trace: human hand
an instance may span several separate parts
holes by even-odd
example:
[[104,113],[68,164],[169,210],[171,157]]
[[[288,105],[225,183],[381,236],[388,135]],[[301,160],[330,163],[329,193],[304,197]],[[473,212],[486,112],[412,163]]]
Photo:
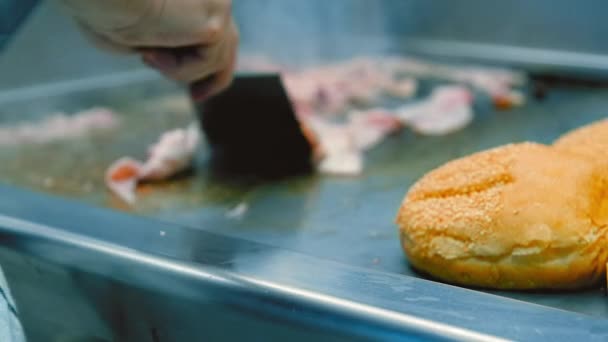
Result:
[[87,35],[100,47],[118,52],[140,54],[145,63],[157,69],[164,75],[172,79],[193,84],[194,96],[200,100],[217,93],[230,84],[236,59],[238,40],[238,31],[231,14],[231,0],[59,0],[76,20]]

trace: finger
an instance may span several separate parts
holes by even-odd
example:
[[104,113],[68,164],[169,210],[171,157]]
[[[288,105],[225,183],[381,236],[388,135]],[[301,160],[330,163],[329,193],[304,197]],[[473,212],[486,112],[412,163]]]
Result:
[[131,47],[114,42],[108,38],[95,32],[82,23],[77,23],[78,27],[85,37],[93,44],[101,49],[111,52],[119,54],[131,54],[136,51]]
[[221,65],[216,62],[215,53],[211,53],[209,57],[203,57],[181,60],[181,64],[177,64],[172,68],[159,68],[157,69],[167,77],[177,81],[189,83],[203,79],[215,73],[221,69]]
[[218,94],[229,86],[233,79],[234,70],[236,65],[236,52],[235,52],[231,62],[225,69],[215,74],[209,76],[199,81],[192,83],[190,88],[190,92],[193,99],[198,102],[203,101],[213,96]]
[[[111,39],[124,45],[150,48],[163,47],[172,48],[202,44],[211,45],[218,43],[229,29],[232,18],[229,8],[218,8],[217,10],[207,11],[206,15],[197,16],[185,15],[185,9],[181,7],[164,6],[161,13],[156,16],[142,20],[136,25],[118,29],[109,30],[107,34]],[[196,8],[192,11],[201,11]],[[175,12],[178,8],[180,12]]]
[[142,55],[143,61],[152,67],[157,69],[167,77],[182,82],[192,83],[207,78],[212,75],[219,76],[217,84],[228,85],[231,78],[229,72],[233,72],[233,68],[239,38],[238,31],[235,24],[231,23],[222,41],[217,44],[210,46],[198,45],[200,46],[188,46],[176,48],[142,48],[138,49]]
[[229,87],[232,82],[234,73],[234,64],[231,64],[229,67],[221,71],[214,76],[214,81],[207,94],[207,97],[211,97],[216,95],[220,93],[224,90]]
[[179,63],[178,59],[172,52],[168,51],[159,51],[151,49],[140,50],[142,61],[149,66],[158,70],[164,73],[168,73],[172,71],[178,67]]
[[200,102],[205,100],[209,97],[215,81],[215,75],[211,75],[206,78],[192,83],[190,87],[190,92],[191,96],[195,101]]
[[232,46],[228,60],[229,62],[228,66],[218,73],[216,75],[214,84],[209,92],[209,96],[213,96],[219,93],[228,87],[231,83],[233,79],[234,73],[236,67],[238,47],[238,34],[236,38],[237,42]]
[[230,49],[230,41],[224,41],[214,46],[202,47],[198,53],[184,56],[180,56],[178,65],[171,70],[167,69],[161,71],[166,76],[175,80],[190,83],[207,77],[223,69],[228,61]]
[[235,52],[231,61],[225,69],[217,73],[195,82],[191,84],[190,91],[192,96],[195,101],[203,101],[219,93],[227,88],[232,83],[234,71],[236,64],[236,52]]

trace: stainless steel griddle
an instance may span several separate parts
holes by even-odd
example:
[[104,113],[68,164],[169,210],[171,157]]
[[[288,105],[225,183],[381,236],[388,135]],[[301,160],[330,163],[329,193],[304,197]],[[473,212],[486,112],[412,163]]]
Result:
[[[391,138],[369,154],[362,177],[344,178],[313,175],[275,183],[218,182],[209,177],[203,150],[194,173],[174,182],[142,188],[136,207],[128,208],[106,191],[102,183],[103,172],[109,161],[124,154],[142,157],[149,142],[165,129],[181,126],[193,118],[186,96],[170,85],[158,80],[4,104],[0,116],[14,122],[41,108],[74,110],[95,105],[107,106],[121,113],[122,123],[120,129],[77,140],[40,146],[0,147],[0,177],[11,186],[2,187],[0,224],[5,253],[11,261],[4,265],[28,324],[38,325],[39,310],[22,284],[25,261],[32,257],[70,274],[68,285],[93,298],[89,287],[112,282],[122,292],[158,291],[153,297],[206,296],[206,285],[223,293],[213,300],[218,305],[235,305],[238,315],[244,315],[242,304],[272,317],[284,315],[281,310],[312,311],[375,326],[372,330],[359,332],[350,324],[319,328],[322,319],[308,313],[282,319],[302,321],[324,331],[375,339],[382,334],[408,331],[435,336],[464,337],[443,326],[426,325],[401,314],[499,337],[575,337],[560,330],[567,325],[569,334],[608,334],[608,308],[602,288],[578,292],[540,293],[472,291],[428,281],[411,270],[400,248],[393,219],[405,191],[423,173],[455,157],[509,142],[531,140],[548,143],[565,131],[603,117],[608,101],[608,89],[559,87],[549,90],[543,101],[532,100],[524,107],[509,111],[497,111],[488,103],[478,103],[475,122],[463,131],[445,137],[421,137],[407,132]],[[109,310],[127,310],[126,323],[149,315],[116,299]],[[229,212],[241,203],[249,208],[242,217],[232,217]],[[149,324],[171,332],[177,327],[160,320]],[[271,307],[270,313],[251,303],[241,303],[242,296]],[[30,193],[23,188],[73,199],[69,201]],[[116,323],[103,319],[106,329],[116,334]],[[121,336],[140,336],[129,324]],[[85,285],[72,279],[74,272],[87,280]],[[162,313],[162,305],[157,302],[150,312]],[[98,303],[85,301],[84,305],[98,311]],[[69,320],[58,323],[69,331]],[[175,308],[172,314],[181,317],[184,313]],[[41,282],[54,276],[42,273]],[[117,295],[110,290],[100,296]],[[238,291],[254,291],[249,296]],[[77,299],[64,298],[68,303]]]

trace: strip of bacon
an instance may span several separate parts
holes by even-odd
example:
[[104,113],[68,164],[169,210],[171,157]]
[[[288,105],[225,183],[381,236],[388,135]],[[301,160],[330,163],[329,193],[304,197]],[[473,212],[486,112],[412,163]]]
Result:
[[150,147],[148,159],[143,163],[128,157],[121,158],[112,164],[107,170],[105,180],[106,184],[110,190],[120,198],[129,204],[133,204],[136,199],[135,191],[138,183],[142,181],[159,181],[168,179],[190,167],[197,148],[200,142],[200,132],[196,124],[192,124],[184,129],[177,129],[164,133],[156,143]]
[[94,108],[70,115],[59,113],[50,115],[39,121],[31,122],[26,122],[8,126],[0,126],[0,146],[6,145],[11,146],[22,144],[42,144],[55,141],[75,139],[82,137],[94,132],[108,130],[115,128],[119,123],[119,117],[112,111],[105,108]]

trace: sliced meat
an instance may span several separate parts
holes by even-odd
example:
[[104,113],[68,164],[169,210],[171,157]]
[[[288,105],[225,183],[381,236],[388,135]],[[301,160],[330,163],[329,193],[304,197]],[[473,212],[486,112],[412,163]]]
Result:
[[121,199],[129,204],[133,204],[136,199],[135,190],[141,174],[142,164],[138,161],[128,157],[124,157],[119,159],[112,164],[110,166],[106,172],[105,178],[105,182],[109,189]]
[[461,129],[467,126],[473,120],[473,112],[472,107],[473,97],[469,89],[463,86],[455,85],[437,87],[427,99],[416,103],[399,108],[396,112],[403,124],[424,135],[445,135]]
[[127,203],[132,204],[136,201],[135,191],[138,183],[142,181],[159,181],[168,179],[185,170],[190,167],[200,140],[200,132],[197,125],[193,124],[184,129],[176,129],[165,133],[160,137],[159,141],[150,147],[148,160],[144,163],[133,159],[129,157],[120,158],[109,167],[106,173],[105,180],[106,184],[110,190]]
[[0,146],[5,145],[32,144],[42,144],[55,141],[76,139],[98,131],[110,130],[118,126],[120,121],[117,115],[111,110],[104,108],[94,108],[69,115],[61,113],[52,114],[39,121],[31,122],[26,122],[8,126],[0,126]]

